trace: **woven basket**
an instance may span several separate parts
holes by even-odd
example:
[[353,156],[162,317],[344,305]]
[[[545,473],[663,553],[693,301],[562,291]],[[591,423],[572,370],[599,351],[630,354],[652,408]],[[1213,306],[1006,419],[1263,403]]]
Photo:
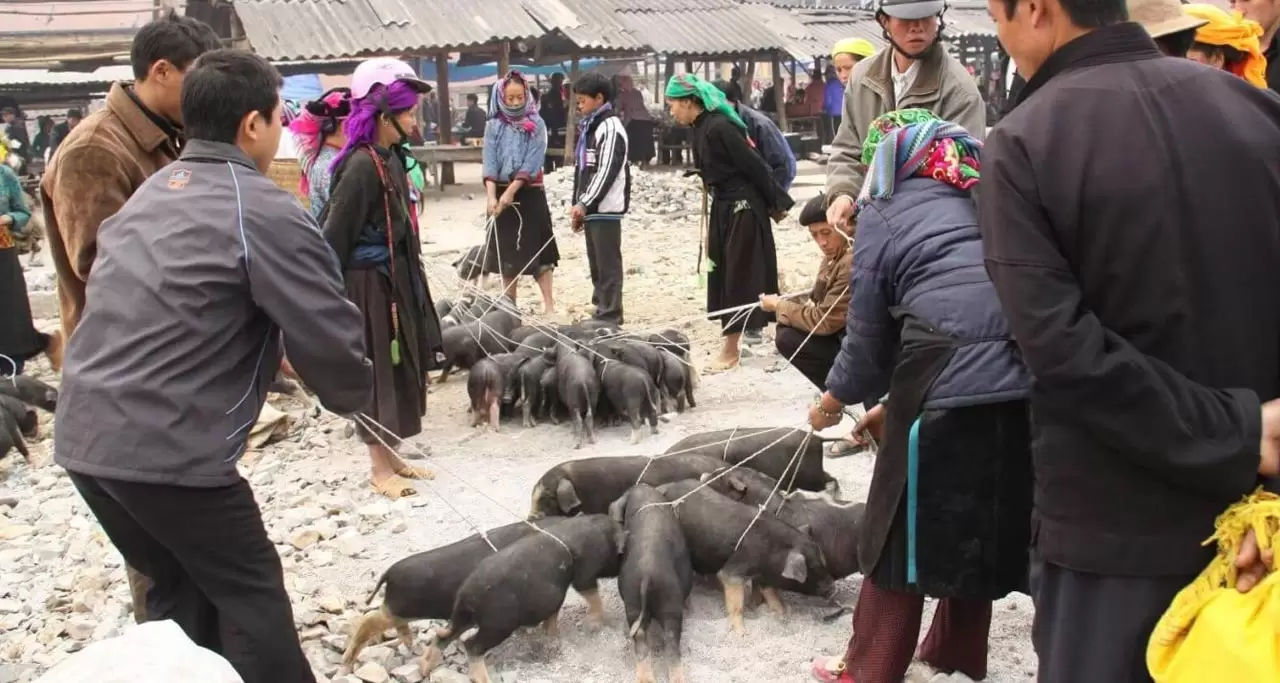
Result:
[[309,210],[309,198],[299,191],[299,185],[301,174],[300,163],[295,159],[277,159],[272,162],[267,174],[270,179],[281,188],[292,193],[303,207]]

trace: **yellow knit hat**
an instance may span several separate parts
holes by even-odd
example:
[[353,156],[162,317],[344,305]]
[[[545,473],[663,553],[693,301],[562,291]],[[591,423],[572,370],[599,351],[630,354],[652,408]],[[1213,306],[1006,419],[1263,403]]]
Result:
[[861,38],[851,38],[838,41],[834,46],[832,50],[831,56],[834,57],[840,54],[851,54],[859,57],[866,58],[872,56],[876,51],[874,45],[868,40]]
[[1237,11],[1228,12],[1211,4],[1188,4],[1183,7],[1184,13],[1207,22],[1195,31],[1195,41],[1209,45],[1231,47],[1246,55],[1244,60],[1230,70],[1258,88],[1266,88],[1266,59],[1261,51],[1260,38],[1265,32],[1259,23],[1245,18]]

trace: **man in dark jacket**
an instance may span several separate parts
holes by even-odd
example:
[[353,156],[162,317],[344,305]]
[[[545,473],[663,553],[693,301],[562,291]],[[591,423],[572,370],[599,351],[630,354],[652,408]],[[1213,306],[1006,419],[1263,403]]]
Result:
[[32,157],[32,151],[24,117],[20,116],[16,109],[6,107],[0,111],[0,117],[5,125],[5,134],[11,142],[17,143],[11,151],[23,160],[23,168],[29,163]]
[[716,85],[726,97],[747,126],[747,132],[757,150],[771,169],[771,174],[780,187],[789,191],[797,173],[796,159],[784,136],[776,124],[762,113],[744,104],[735,98],[740,89],[735,90],[730,82],[718,81]]
[[[990,132],[984,152],[980,210],[986,264],[1025,361],[1033,375],[1035,494],[1033,593],[1036,603],[1035,639],[1042,683],[1150,681],[1143,659],[1148,635],[1175,595],[1201,571],[1214,553],[1201,543],[1212,534],[1215,517],[1277,471],[1280,397],[1280,238],[1280,100],[1235,76],[1181,59],[1164,58],[1142,25],[1128,22],[1124,0],[989,1],[1002,42],[1028,80],[1015,109]],[[1241,561],[1250,577],[1261,573],[1256,543],[1246,542]],[[1085,135],[1062,121],[1092,122]]]
[[54,455],[127,562],[151,580],[146,610],[150,620],[174,619],[196,644],[224,655],[246,683],[315,681],[299,645],[278,554],[268,538],[252,489],[236,468],[281,361],[282,339],[292,365],[328,408],[340,414],[364,410],[372,394],[372,369],[365,357],[363,322],[359,310],[347,300],[337,262],[309,214],[264,174],[275,156],[281,132],[278,72],[258,56],[237,50],[216,50],[201,57],[185,76],[181,105],[188,140],[179,159],[163,168],[102,225],[84,313],[68,346],[57,414]]
[[592,72],[581,76],[573,85],[576,106],[581,118],[577,127],[579,136],[575,149],[574,188],[571,223],[575,232],[585,231],[590,276],[593,286],[592,303],[595,308],[594,318],[621,325],[623,321],[622,295],[624,274],[621,249],[621,222],[628,209],[630,192],[629,141],[626,130],[610,103],[615,94],[611,80],[598,73]]
[[466,96],[468,106],[464,115],[462,142],[464,143],[469,139],[483,139],[487,122],[487,112],[478,105],[478,95],[471,93]]

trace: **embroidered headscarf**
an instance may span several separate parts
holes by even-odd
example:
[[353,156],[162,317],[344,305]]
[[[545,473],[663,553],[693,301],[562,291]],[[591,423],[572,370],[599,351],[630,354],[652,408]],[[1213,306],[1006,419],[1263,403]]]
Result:
[[667,98],[693,98],[698,100],[706,111],[720,113],[745,132],[748,127],[721,91],[713,84],[693,74],[682,74],[669,80],[665,92]]
[[297,144],[301,165],[300,191],[305,195],[310,195],[310,186],[309,173],[327,137],[333,133],[350,112],[349,103],[349,90],[335,89],[323,95],[320,100],[301,108],[295,107],[294,117],[287,124]]
[[1267,63],[1261,49],[1260,40],[1264,33],[1262,26],[1257,22],[1243,17],[1239,11],[1228,12],[1210,4],[1189,4],[1182,7],[1184,14],[1207,21],[1195,33],[1194,42],[1210,45],[1230,47],[1244,54],[1244,60],[1228,66],[1227,70],[1259,88],[1267,88],[1266,73]]
[[962,126],[940,119],[929,111],[921,109],[902,109],[885,114],[873,120],[863,144],[862,161],[868,168],[863,186],[855,204],[855,214],[873,200],[891,197],[897,181],[916,176],[935,179],[963,190],[969,190],[979,182],[981,142],[972,137]]
[[[538,115],[537,105],[533,98],[527,81],[518,71],[512,70],[502,79],[495,83],[489,100],[488,113],[490,118],[495,118],[508,125],[527,134],[532,134],[536,129],[536,123],[535,119]],[[505,95],[506,87],[512,83],[517,84],[525,90],[524,104],[516,107],[507,106]]]
[[[411,109],[418,104],[420,95],[414,86],[405,81],[396,81],[387,86],[378,84],[371,89],[366,97],[351,100],[351,112],[343,127],[346,138],[346,142],[334,160],[330,170],[336,171],[353,150],[370,145],[377,145],[377,124],[384,92],[386,106],[392,114],[397,114]],[[393,147],[398,150],[399,145]]]

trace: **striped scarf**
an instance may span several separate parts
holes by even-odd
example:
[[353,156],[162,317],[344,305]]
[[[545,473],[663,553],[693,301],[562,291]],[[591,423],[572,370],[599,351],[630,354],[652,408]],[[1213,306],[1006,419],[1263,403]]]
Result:
[[963,190],[970,190],[980,179],[980,154],[982,143],[974,138],[961,126],[940,119],[930,112],[920,109],[905,109],[886,113],[873,121],[864,142],[862,160],[868,168],[863,186],[855,202],[855,216],[872,200],[891,198],[897,182],[913,176],[932,178]]
[[588,138],[590,129],[593,122],[600,116],[607,112],[612,111],[612,104],[607,102],[605,104],[583,118],[579,124],[578,133],[578,138],[576,146],[576,160],[578,169],[585,169],[586,165],[587,151],[589,144]]

